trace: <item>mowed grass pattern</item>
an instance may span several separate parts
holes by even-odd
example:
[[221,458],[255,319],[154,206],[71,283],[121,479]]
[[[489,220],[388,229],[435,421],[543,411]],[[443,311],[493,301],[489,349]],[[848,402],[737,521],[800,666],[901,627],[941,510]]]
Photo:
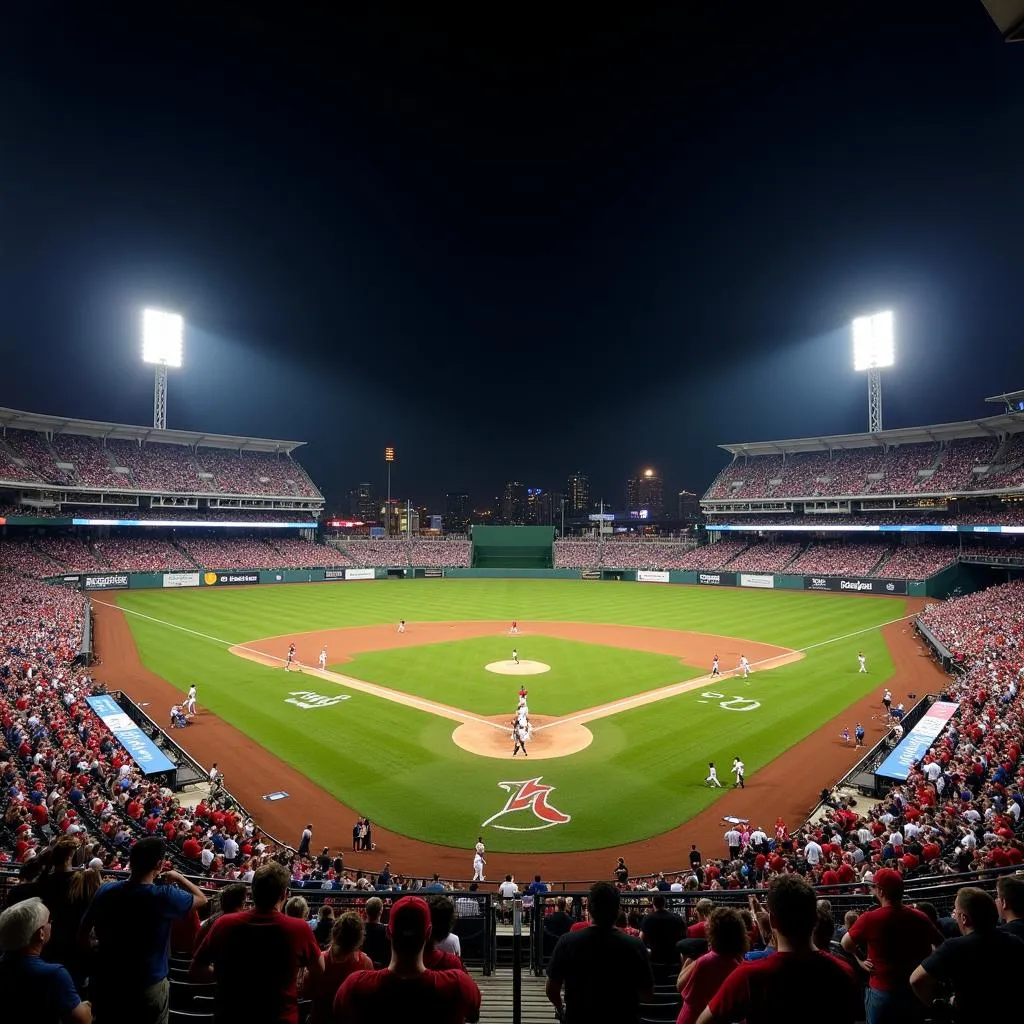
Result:
[[[707,669],[684,665],[677,657],[539,636],[503,637],[496,636],[361,654],[333,670],[359,679],[384,685],[482,715],[513,715],[521,682],[527,686],[532,712],[560,716],[702,675]],[[522,659],[543,662],[551,667],[543,674],[517,676],[497,674],[486,669],[488,663],[509,660],[513,641]],[[415,634],[408,638],[415,644]]]
[[[892,675],[892,666],[878,626],[905,615],[905,602],[852,596],[564,581],[488,580],[426,580],[119,593],[145,665],[183,691],[197,681],[201,705],[220,715],[363,814],[400,834],[468,849],[484,822],[503,807],[507,793],[497,783],[540,776],[555,788],[550,803],[573,818],[570,823],[530,833],[487,828],[486,842],[493,851],[572,851],[634,841],[658,834],[692,817],[716,796],[701,786],[708,759],[727,765],[735,754],[744,757],[751,782],[757,770]],[[533,763],[482,758],[462,752],[451,742],[452,722],[353,690],[350,700],[310,711],[285,703],[292,690],[336,693],[327,682],[245,661],[227,652],[228,645],[280,635],[284,652],[289,634],[407,619],[412,639],[417,621],[548,620],[652,626],[709,633],[744,639],[808,650],[803,661],[754,675],[749,685],[732,679],[593,723],[594,743],[574,757]],[[645,668],[633,675],[619,662],[597,686],[617,686],[635,677],[633,692],[649,688]],[[870,675],[856,674],[858,649],[869,657]],[[496,638],[498,660],[509,655],[508,638]],[[639,666],[652,655],[623,653]],[[529,636],[522,638],[523,657],[531,657]],[[530,677],[530,693],[543,676]],[[268,774],[266,791],[277,785]],[[349,672],[362,658],[341,668]]]

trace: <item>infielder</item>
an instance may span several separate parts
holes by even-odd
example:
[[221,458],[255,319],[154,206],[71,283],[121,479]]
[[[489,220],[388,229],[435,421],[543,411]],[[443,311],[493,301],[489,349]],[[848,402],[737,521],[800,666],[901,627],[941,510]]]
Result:
[[285,671],[289,671],[295,660],[295,655],[296,651],[295,644],[291,643],[288,650],[285,667],[284,665]]
[[746,655],[741,655],[739,667],[742,674],[742,679],[748,679],[750,674],[750,665]]
[[513,648],[512,653],[512,659],[515,665],[519,665],[519,657],[517,649]]
[[866,656],[860,651],[857,656],[859,668],[858,669],[858,674],[867,674],[866,661]]
[[319,666],[322,671],[326,670],[327,658],[327,648],[325,644],[318,657]]
[[716,677],[720,675],[719,658],[717,654],[716,654],[713,659],[711,671],[711,676]]
[[883,692],[882,703],[886,711],[886,715],[891,715],[891,702],[892,698],[891,691],[887,688]]
[[196,704],[197,694],[197,686],[193,683],[189,688],[185,704],[185,712],[189,715],[195,715],[197,712]]
[[745,788],[744,780],[745,770],[745,764],[737,757],[735,756],[732,767],[735,777],[734,787]]
[[717,776],[717,770],[714,762],[709,762],[709,774],[705,781],[706,786],[709,784],[715,787],[722,788],[722,785]]
[[398,633],[404,634],[406,630],[406,624],[404,619],[401,619],[398,625]]
[[513,620],[510,629],[510,635],[517,635],[519,631],[517,621]]

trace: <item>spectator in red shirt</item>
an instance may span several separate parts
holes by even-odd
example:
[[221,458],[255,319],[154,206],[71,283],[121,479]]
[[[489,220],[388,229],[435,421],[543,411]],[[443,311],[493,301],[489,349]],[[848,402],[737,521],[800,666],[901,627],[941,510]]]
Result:
[[306,921],[285,916],[280,910],[287,896],[290,879],[287,869],[276,862],[261,866],[255,873],[252,884],[253,910],[224,915],[218,918],[203,938],[193,958],[189,974],[191,981],[207,983],[216,981],[215,1024],[247,1024],[255,1020],[272,1024],[298,1024],[297,976],[300,969],[305,968],[313,984],[323,971],[322,954]]
[[364,920],[356,911],[350,911],[341,915],[333,926],[329,947],[324,955],[324,973],[317,978],[307,978],[303,985],[303,997],[311,999],[313,1004],[308,1024],[329,1024],[333,1018],[333,1005],[335,997],[343,982],[356,971],[373,970],[373,962],[361,949],[365,932]]
[[707,921],[707,935],[710,948],[708,952],[696,960],[688,962],[679,973],[677,987],[682,997],[683,1003],[676,1024],[694,1024],[724,981],[742,962],[749,943],[748,935],[741,915],[733,908],[721,907],[713,910]]
[[749,1024],[777,1024],[781,1008],[791,1004],[794,993],[800,993],[801,1004],[828,1007],[829,1024],[850,1024],[863,1018],[863,999],[851,968],[830,955],[815,948],[812,939],[818,915],[815,893],[809,884],[796,874],[773,878],[768,893],[768,909],[777,947],[776,955],[754,962],[746,962],[730,974],[698,1019],[698,1024],[721,1024],[741,1020]]
[[384,1021],[429,1021],[438,1024],[462,1024],[479,1020],[480,1002],[479,988],[466,972],[454,970],[431,971],[424,967],[423,951],[431,932],[430,912],[426,901],[419,897],[407,896],[397,901],[391,909],[388,926],[392,955],[389,967],[378,971],[357,971],[346,979],[335,997],[334,1018],[341,1024],[379,1024]]
[[[944,940],[942,934],[924,913],[902,903],[904,883],[902,876],[894,869],[882,868],[873,875],[873,894],[881,906],[862,914],[842,938],[842,948],[855,957],[870,979],[866,1002],[867,1024],[909,1024],[924,1020],[924,1009],[909,986],[910,973]],[[868,956],[862,958],[862,950],[866,947]]]

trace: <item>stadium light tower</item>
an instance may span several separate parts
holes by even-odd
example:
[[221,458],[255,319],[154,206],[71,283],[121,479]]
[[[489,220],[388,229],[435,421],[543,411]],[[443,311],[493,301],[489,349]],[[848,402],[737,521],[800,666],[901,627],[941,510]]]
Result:
[[388,445],[385,449],[385,459],[387,466],[387,493],[386,516],[386,536],[391,537],[391,520],[392,516],[391,501],[391,466],[395,459],[395,448]]
[[854,371],[868,371],[868,429],[870,433],[881,432],[882,426],[881,370],[894,364],[894,319],[892,311],[884,311],[871,315],[854,318],[853,325]]
[[180,368],[182,364],[184,322],[181,315],[146,307],[142,313],[143,362],[155,365],[153,425],[155,429],[166,430],[167,372],[169,367]]

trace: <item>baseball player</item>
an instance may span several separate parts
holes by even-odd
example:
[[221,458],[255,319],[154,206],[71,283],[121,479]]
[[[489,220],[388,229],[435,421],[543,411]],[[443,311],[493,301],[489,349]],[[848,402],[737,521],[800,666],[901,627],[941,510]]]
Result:
[[858,652],[857,658],[859,667],[858,670],[858,674],[867,674],[866,657],[862,652]]
[[525,702],[517,709],[516,719],[519,723],[528,720],[529,710]]
[[521,701],[525,701],[528,696],[528,691],[525,685],[521,685],[518,695]]
[[519,665],[519,657],[517,649],[513,648],[512,653],[512,659],[515,665]]
[[319,666],[322,671],[326,670],[327,660],[327,649],[326,645],[321,650],[318,659]]
[[289,644],[285,667],[284,665],[285,671],[289,671],[295,660],[296,649],[294,643]]
[[745,770],[745,766],[741,759],[740,760],[737,755],[734,759],[732,766],[732,770],[735,776],[734,788],[745,788],[744,780]]
[[513,756],[521,749],[525,757],[528,756],[526,746],[527,741],[531,738],[531,729],[527,721],[520,719],[516,724],[513,732],[515,743],[514,745]]
[[197,712],[196,704],[197,694],[197,686],[193,683],[189,688],[185,704],[185,713],[194,716]]
[[743,679],[748,679],[750,674],[750,665],[746,655],[741,655],[739,666]]
[[863,725],[859,722],[857,722],[855,728],[855,747],[863,747],[864,745],[865,731]]
[[484,871],[486,862],[482,853],[482,843],[478,843],[476,851],[473,858],[473,882],[485,882]]
[[843,740],[844,744],[848,745],[851,739],[851,734],[849,726],[845,726],[840,735],[842,740]]
[[714,787],[722,788],[722,785],[717,776],[717,770],[714,762],[709,762],[709,774],[705,781],[705,785],[711,785]]
[[517,621],[513,619],[510,629],[510,635],[517,635],[519,631]]
[[404,634],[406,630],[406,623],[404,619],[401,619],[398,625],[398,633]]
[[892,697],[891,692],[887,687],[884,691],[882,699],[882,703],[885,709],[886,715],[891,715],[891,707]]
[[720,676],[719,660],[719,656],[715,653],[712,664],[711,672],[711,676],[714,677]]

